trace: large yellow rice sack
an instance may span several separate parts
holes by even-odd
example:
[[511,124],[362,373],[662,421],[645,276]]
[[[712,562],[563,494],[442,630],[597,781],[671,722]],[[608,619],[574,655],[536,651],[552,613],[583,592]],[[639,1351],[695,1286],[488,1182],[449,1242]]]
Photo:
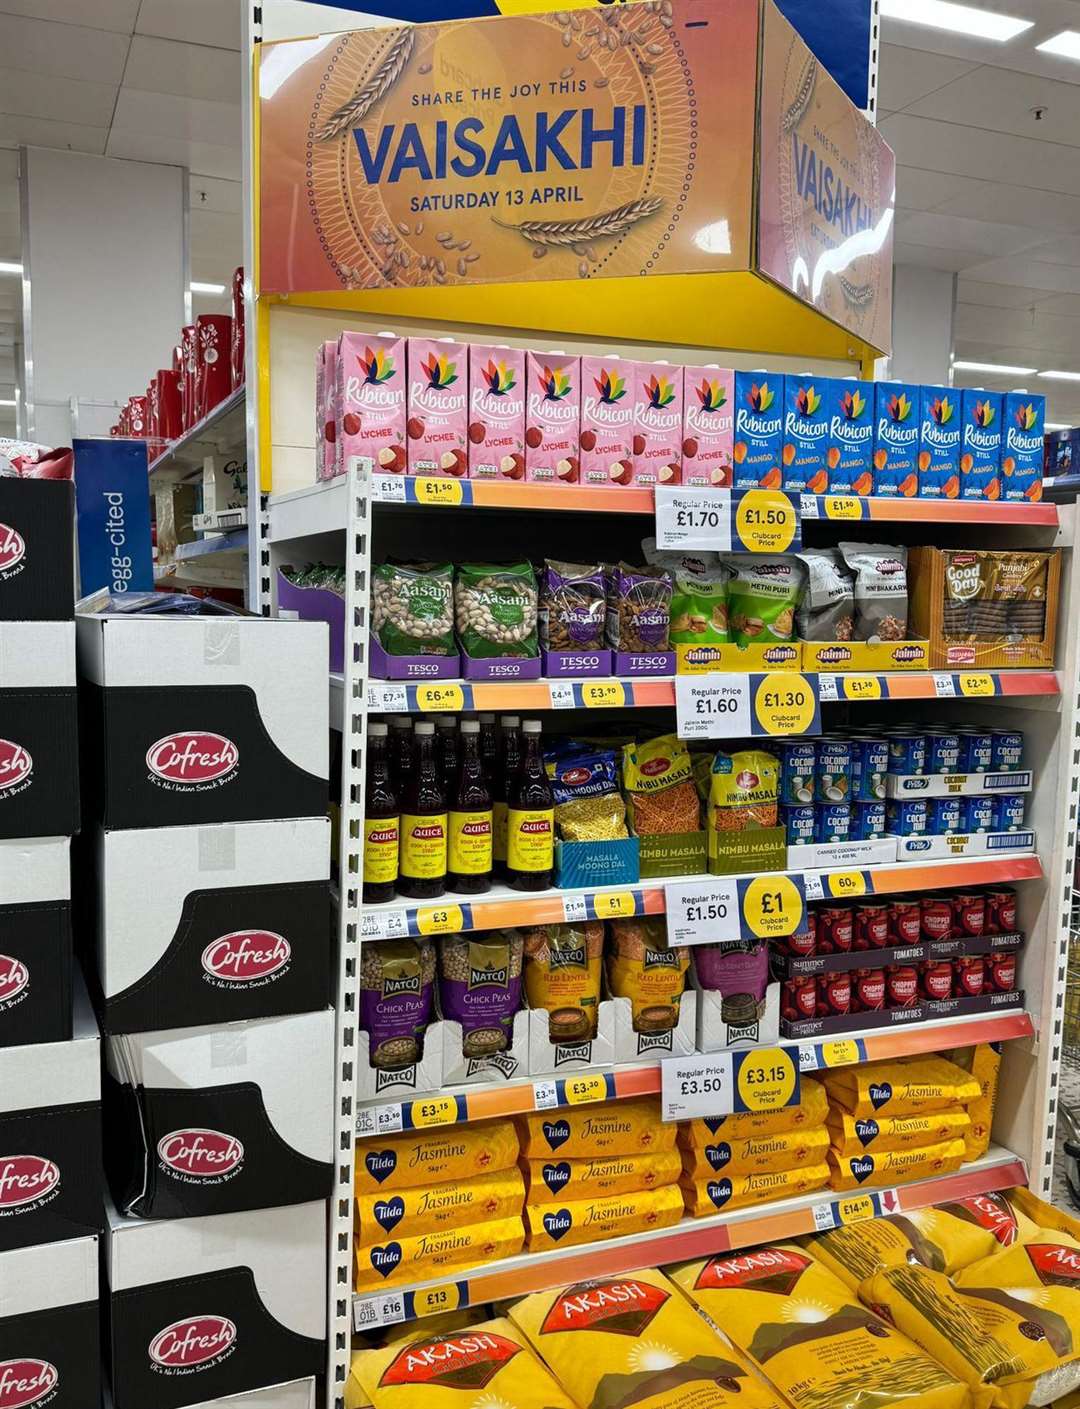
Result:
[[990,1145],[1002,1050],[1002,1043],[983,1043],[971,1048],[961,1049],[952,1054],[953,1060],[965,1070],[970,1071],[972,1076],[980,1084],[980,1095],[967,1107],[972,1125],[966,1137],[967,1152],[966,1159],[970,1161],[985,1154]]
[[427,1339],[459,1331],[489,1319],[489,1312],[483,1307],[463,1307],[455,1310],[424,1317],[419,1321],[403,1322],[386,1328],[381,1332],[380,1341],[383,1346]]
[[780,1401],[771,1389],[747,1371],[737,1357],[660,1271],[650,1269],[531,1295],[512,1306],[510,1316],[580,1409],[609,1409],[632,1405],[634,1409],[780,1409]]
[[957,1170],[965,1160],[965,1143],[961,1138],[922,1148],[904,1149],[875,1154],[866,1153],[848,1156],[838,1156],[830,1149],[828,1156],[830,1171],[830,1186],[836,1191],[847,1191],[913,1181],[945,1174]]
[[968,1390],[905,1338],[857,1303],[847,1286],[794,1245],[781,1244],[689,1263],[669,1271],[678,1286],[762,1371],[786,1399],[799,1409],[881,1409],[894,1405],[912,1409],[966,1409]]
[[600,1198],[663,1187],[677,1182],[681,1171],[681,1158],[676,1148],[656,1153],[588,1159],[560,1160],[556,1158],[523,1161],[528,1204],[538,1204],[567,1199]]
[[800,1128],[772,1135],[754,1136],[743,1139],[720,1139],[709,1145],[684,1149],[682,1153],[682,1172],[690,1179],[714,1178],[721,1173],[736,1175],[776,1172],[807,1167],[822,1163],[829,1147],[829,1133],[823,1126],[815,1129]]
[[495,1120],[470,1125],[407,1132],[358,1142],[354,1162],[354,1182],[357,1195],[428,1186],[452,1180],[460,1181],[515,1166],[519,1151],[518,1135],[511,1120]]
[[721,1212],[811,1192],[826,1186],[829,1180],[829,1167],[825,1160],[807,1167],[766,1173],[753,1173],[745,1175],[723,1175],[719,1177],[691,1180],[684,1177],[680,1185],[685,1199],[687,1212],[696,1217],[708,1216]]
[[664,1187],[609,1197],[526,1205],[527,1248],[531,1251],[546,1250],[672,1226],[681,1220],[684,1211],[682,1194],[677,1184]]
[[506,1406],[511,1409],[574,1409],[574,1404],[532,1352],[518,1330],[506,1318],[496,1318],[467,1328],[362,1352],[353,1357],[353,1372],[375,1409],[478,1409],[482,1406]]
[[451,1268],[458,1269],[514,1255],[522,1250],[524,1232],[521,1217],[502,1220],[405,1238],[388,1239],[385,1243],[355,1247],[355,1290],[363,1291],[436,1277]]
[[820,1126],[824,1123],[829,1110],[825,1087],[820,1081],[803,1076],[800,1085],[801,1102],[797,1105],[760,1113],[744,1112],[724,1116],[692,1119],[680,1123],[678,1140],[681,1147],[700,1147],[715,1143],[718,1136],[726,1140],[740,1139]]
[[826,1073],[825,1082],[830,1105],[838,1107],[857,1117],[870,1117],[921,1114],[967,1104],[980,1096],[980,1084],[955,1064],[939,1057],[916,1057],[834,1069]]
[[497,1221],[520,1214],[524,1203],[525,1185],[520,1169],[510,1168],[474,1177],[468,1180],[455,1180],[426,1187],[408,1188],[393,1192],[360,1195],[355,1200],[354,1238],[364,1246],[394,1238],[411,1237],[479,1223]]
[[837,1155],[855,1155],[866,1151],[873,1153],[927,1146],[955,1139],[966,1139],[972,1125],[968,1112],[962,1108],[904,1117],[855,1117],[837,1107],[829,1113],[828,1126],[832,1147]]
[[527,1159],[537,1159],[557,1155],[560,1159],[585,1158],[651,1153],[673,1149],[677,1126],[661,1122],[658,1097],[642,1097],[603,1104],[574,1107],[559,1111],[532,1113],[521,1118],[521,1151]]

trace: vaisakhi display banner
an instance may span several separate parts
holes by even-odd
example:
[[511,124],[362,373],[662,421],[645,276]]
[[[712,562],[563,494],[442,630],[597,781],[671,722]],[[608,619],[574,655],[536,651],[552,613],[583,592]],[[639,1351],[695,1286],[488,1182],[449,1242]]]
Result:
[[659,0],[655,3],[368,30],[262,45],[260,53],[260,292],[320,292],[736,270],[750,267],[758,25],[758,0]]
[[884,350],[891,346],[893,226],[895,198],[895,156],[875,128],[862,117],[788,23],[771,4],[764,5],[759,144],[758,269],[872,346]]

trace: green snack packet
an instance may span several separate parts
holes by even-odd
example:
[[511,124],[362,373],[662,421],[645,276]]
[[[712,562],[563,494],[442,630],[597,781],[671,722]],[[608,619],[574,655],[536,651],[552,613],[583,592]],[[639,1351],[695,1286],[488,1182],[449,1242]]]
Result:
[[529,562],[508,565],[464,564],[458,568],[455,581],[455,605],[457,630],[463,651],[473,659],[501,657],[532,658],[538,655],[537,626],[538,592],[535,572]]
[[670,644],[706,645],[728,643],[731,639],[729,628],[729,585],[730,571],[724,566],[696,572],[681,570],[675,572],[671,603]]
[[769,645],[791,641],[795,633],[795,617],[802,593],[805,566],[794,557],[768,554],[732,554],[726,559],[735,572],[729,587],[730,623],[732,638],[738,645],[762,644]]
[[372,573],[372,628],[386,653],[395,656],[424,655],[448,656],[456,653],[453,628],[453,569],[451,564],[424,564],[396,565],[387,563],[377,566]]

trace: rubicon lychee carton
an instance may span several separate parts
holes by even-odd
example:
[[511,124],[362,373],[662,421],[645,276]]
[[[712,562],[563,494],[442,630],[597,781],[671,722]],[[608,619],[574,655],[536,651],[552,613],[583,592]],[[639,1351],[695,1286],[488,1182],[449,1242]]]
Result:
[[873,488],[872,467],[875,399],[873,383],[852,379],[830,379],[826,385],[825,395],[827,406],[828,432],[825,463],[827,481],[826,494],[869,496]]
[[634,375],[636,364],[613,355],[582,357],[581,366],[580,483],[597,487],[629,485],[633,479],[634,399]]
[[961,435],[960,398],[950,388],[925,384],[920,390],[920,437],[918,459],[918,497],[945,499],[957,499],[960,493],[960,465]]
[[468,415],[467,347],[451,338],[439,339],[410,338],[408,346],[408,473],[413,476],[433,476],[466,477],[468,468],[467,445]]
[[634,428],[633,441],[634,483],[643,486],[675,486],[681,483],[684,368],[661,361],[656,363],[638,362],[635,366]]
[[961,394],[962,433],[960,463],[960,498],[965,499],[980,499],[997,500],[1001,498],[1002,419],[1002,394],[976,389],[965,389]]
[[784,395],[784,375],[758,372],[735,372],[735,417],[733,459],[733,479],[735,488],[761,487],[779,489],[782,483],[781,461]]
[[406,473],[406,340],[391,333],[373,334],[343,331],[337,343],[333,378],[337,473],[348,472],[355,458],[364,473]]
[[684,368],[684,409],[682,454],[683,466],[682,483],[689,486],[729,487],[732,482],[734,438],[734,371],[710,364],[700,368],[690,367]]
[[502,345],[470,344],[468,353],[469,411],[468,438],[468,472],[469,478],[523,480],[525,464],[525,354],[523,350]]
[[875,384],[875,425],[873,495],[877,497],[915,497],[918,489],[917,461],[920,435],[919,414],[919,386],[895,381],[888,381]]
[[789,374],[784,379],[784,441],[782,451],[782,488],[786,490],[824,494],[829,487],[826,468],[829,428],[828,379],[816,379],[811,375],[798,376]]
[[1039,501],[1042,497],[1045,425],[1045,396],[1017,392],[1005,394],[1003,402],[1002,498],[1008,501]]
[[530,352],[526,359],[527,396],[526,401],[526,479],[533,482],[570,484],[579,482],[580,453],[579,448],[581,402],[580,359],[562,352]]
[[337,425],[335,408],[337,347],[336,341],[329,340],[323,342],[316,352],[316,392],[315,399],[316,467],[317,478],[321,480],[329,479],[339,472],[337,464]]

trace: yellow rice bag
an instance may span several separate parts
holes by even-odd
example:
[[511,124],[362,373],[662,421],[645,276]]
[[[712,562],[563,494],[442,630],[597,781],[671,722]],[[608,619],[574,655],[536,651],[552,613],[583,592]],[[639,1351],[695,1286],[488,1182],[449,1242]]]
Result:
[[562,1247],[671,1226],[683,1217],[683,1199],[679,1187],[675,1184],[655,1189],[601,1198],[593,1198],[525,1205],[526,1246],[531,1251]]
[[375,1409],[477,1409],[481,1406],[507,1406],[513,1409],[575,1409],[573,1402],[532,1352],[521,1333],[505,1318],[495,1318],[456,1332],[436,1333],[425,1338],[358,1353],[353,1359],[354,1370]]
[[357,1142],[354,1166],[354,1182],[356,1195],[427,1186],[452,1180],[468,1180],[478,1175],[514,1167],[519,1153],[518,1137],[512,1120],[496,1120],[465,1126],[413,1131]]
[[470,1178],[392,1192],[360,1195],[356,1199],[355,1239],[361,1245],[383,1242],[389,1237],[403,1238],[470,1224],[497,1221],[520,1214],[524,1201],[524,1181],[519,1168],[508,1168]]
[[605,1197],[663,1187],[677,1182],[681,1171],[679,1151],[673,1149],[656,1153],[588,1159],[560,1160],[556,1158],[523,1161],[527,1188],[527,1203],[536,1204],[566,1199],[576,1200],[588,1197]]
[[999,1072],[1002,1054],[1002,1043],[983,1043],[971,1048],[960,1049],[952,1054],[953,1060],[979,1082],[980,1094],[969,1104],[968,1111],[972,1125],[965,1138],[967,1150],[965,1158],[969,1161],[979,1158],[987,1152],[990,1144]]
[[881,1409],[894,1405],[912,1409],[967,1409],[967,1390],[905,1338],[859,1305],[849,1289],[826,1269],[793,1245],[781,1244],[689,1263],[669,1271],[676,1284],[757,1365],[786,1399],[799,1409]]
[[773,1172],[723,1176],[693,1180],[684,1177],[681,1183],[688,1213],[698,1217],[810,1192],[824,1187],[829,1182],[829,1165],[823,1160],[807,1167]]
[[955,1064],[938,1057],[918,1057],[835,1069],[826,1073],[825,1080],[830,1105],[837,1106],[858,1117],[919,1114],[968,1104],[980,1095],[979,1083]]
[[392,1285],[423,1280],[436,1276],[451,1268],[457,1269],[514,1255],[522,1249],[524,1230],[520,1216],[502,1220],[399,1239],[388,1239],[385,1243],[355,1247],[355,1290],[365,1291]]
[[958,1139],[930,1146],[884,1152],[877,1154],[864,1153],[850,1156],[838,1156],[830,1149],[828,1157],[830,1169],[830,1186],[836,1191],[846,1191],[912,1181],[948,1173],[958,1169],[965,1159],[964,1140]]
[[687,1120],[679,1124],[679,1145],[684,1148],[699,1147],[715,1144],[718,1136],[728,1141],[823,1125],[829,1110],[825,1087],[820,1081],[803,1076],[800,1085],[801,1104],[758,1113],[745,1112],[722,1116]]
[[819,1164],[824,1160],[829,1144],[829,1133],[823,1126],[815,1129],[801,1129],[744,1139],[718,1140],[709,1145],[684,1150],[682,1154],[683,1173],[691,1180],[714,1178],[721,1173],[740,1175],[761,1172],[777,1172]]
[[966,1139],[971,1125],[967,1111],[961,1108],[931,1112],[921,1115],[874,1118],[855,1117],[838,1108],[830,1111],[827,1124],[834,1152],[838,1155],[853,1155],[868,1151],[875,1154],[887,1151],[930,1145],[953,1139]]
[[381,1345],[386,1346],[431,1338],[462,1330],[485,1320],[490,1315],[484,1307],[463,1307],[455,1310],[424,1317],[417,1321],[405,1322],[385,1328],[381,1334]]
[[598,1157],[649,1153],[673,1149],[677,1126],[661,1122],[658,1097],[642,1097],[631,1100],[621,1100],[599,1105],[588,1105],[557,1111],[531,1113],[521,1119],[521,1152],[527,1159],[538,1159],[557,1154],[561,1159]]
[[512,1318],[573,1399],[578,1409],[611,1409],[632,1405],[634,1409],[780,1409],[776,1393],[747,1371],[734,1353],[660,1271],[650,1269],[583,1282],[563,1289],[538,1293],[521,1300],[509,1310]]
[[359,1380],[359,1367],[360,1357],[370,1352],[360,1351],[353,1354],[349,1375],[346,1381],[344,1395],[345,1409],[371,1409],[371,1401]]

